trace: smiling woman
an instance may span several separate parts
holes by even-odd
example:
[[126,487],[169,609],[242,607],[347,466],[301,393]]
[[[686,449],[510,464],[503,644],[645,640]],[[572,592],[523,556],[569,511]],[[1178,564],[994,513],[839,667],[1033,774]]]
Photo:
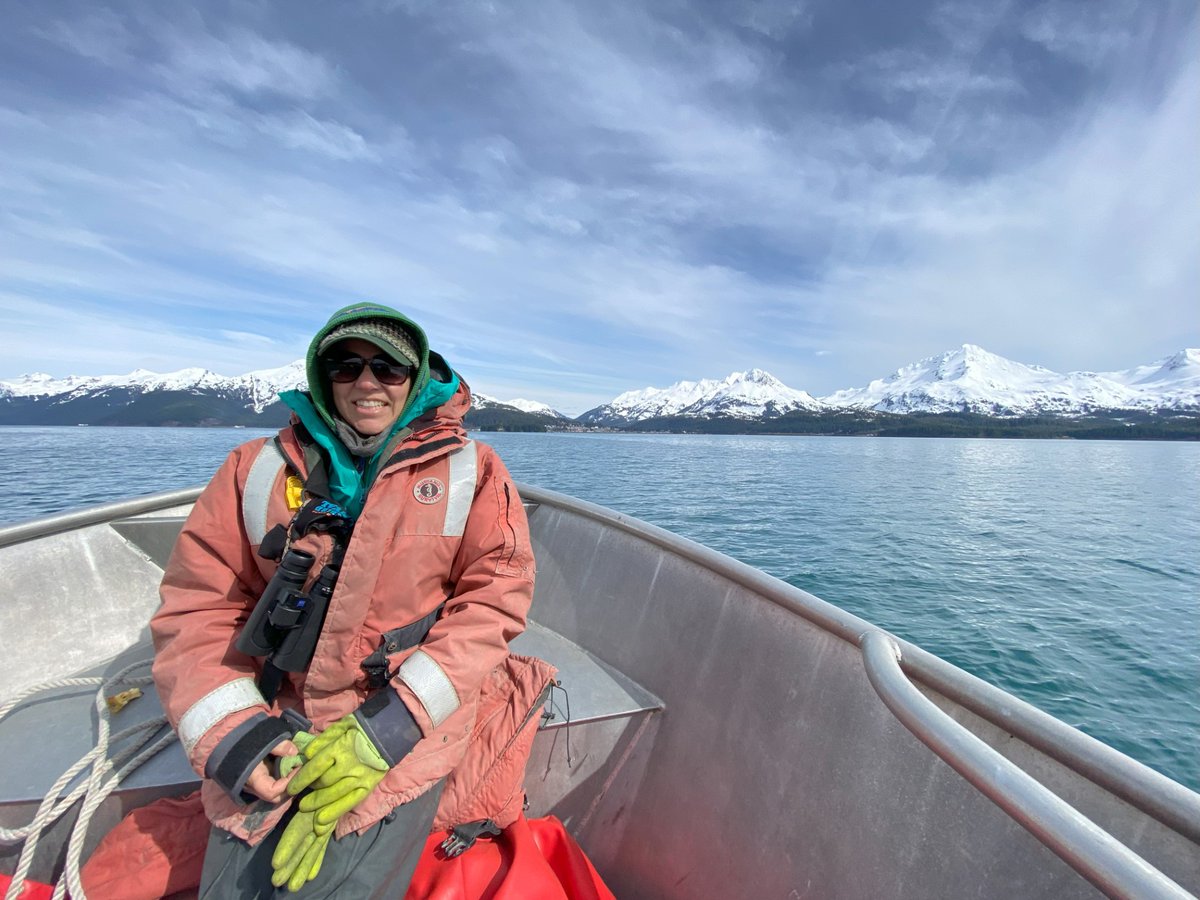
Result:
[[471,393],[411,319],[388,307],[363,302],[337,311],[312,339],[307,358],[308,391],[281,395],[296,417],[272,442],[260,438],[235,449],[196,502],[163,575],[160,608],[150,623],[156,649],[154,675],[166,711],[193,766],[206,775],[201,794],[212,828],[200,891],[211,898],[265,896],[282,886],[310,897],[402,895],[432,827],[457,827],[483,817],[505,828],[519,815],[517,783],[465,819],[454,786],[491,768],[516,734],[474,729],[480,691],[502,682],[514,691],[547,677],[537,661],[511,662],[507,644],[523,630],[532,596],[534,567],[525,513],[506,470],[493,450],[468,439],[462,424]]

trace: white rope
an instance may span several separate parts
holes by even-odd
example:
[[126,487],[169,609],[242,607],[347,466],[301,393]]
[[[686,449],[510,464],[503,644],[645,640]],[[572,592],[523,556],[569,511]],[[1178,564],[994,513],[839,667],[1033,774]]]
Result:
[[[80,861],[88,827],[96,810],[128,774],[176,739],[175,733],[170,730],[147,747],[153,735],[166,724],[165,715],[146,721],[110,736],[110,714],[106,700],[107,693],[118,684],[141,685],[151,683],[151,676],[128,677],[128,672],[151,664],[149,659],[130,664],[109,679],[98,677],[65,679],[47,683],[24,691],[0,707],[0,720],[30,696],[44,691],[68,687],[88,687],[100,685],[95,701],[99,725],[96,746],[59,777],[44,797],[33,819],[28,825],[15,829],[0,829],[0,843],[25,842],[4,900],[18,900],[33,860],[38,843],[47,829],[82,797],[83,802],[69,838],[64,874],[55,886],[53,900],[61,900],[68,891],[74,900],[86,900],[80,879]],[[108,751],[111,743],[123,741],[145,731],[144,737],[109,758]],[[84,782],[63,799],[59,798],[67,785],[90,764],[91,770]]]
[[[81,858],[87,831],[94,813],[127,775],[148,759],[175,741],[177,737],[172,730],[161,737],[104,783],[98,790],[89,793],[81,809],[78,820],[71,834],[65,866],[65,875],[56,886],[52,900],[60,900],[64,894],[64,889],[69,889],[70,896],[76,900],[87,900],[80,880]],[[165,724],[166,718],[161,716],[160,723]]]
[[84,687],[100,685],[105,681],[100,677],[87,677],[85,678],[71,678],[48,682],[28,688],[20,692],[14,697],[0,706],[0,720],[10,713],[12,709],[30,697],[46,691],[69,687]]

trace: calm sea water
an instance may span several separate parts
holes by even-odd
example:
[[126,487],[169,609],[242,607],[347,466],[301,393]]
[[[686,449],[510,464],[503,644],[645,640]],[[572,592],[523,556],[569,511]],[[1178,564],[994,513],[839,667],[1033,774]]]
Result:
[[[1200,785],[1200,563],[1200,445],[1172,443],[638,435],[477,434],[498,449],[517,479],[615,508],[725,552],[874,622],[1030,702],[1195,789]],[[263,432],[247,429],[0,428],[0,523],[206,481],[230,447]]]

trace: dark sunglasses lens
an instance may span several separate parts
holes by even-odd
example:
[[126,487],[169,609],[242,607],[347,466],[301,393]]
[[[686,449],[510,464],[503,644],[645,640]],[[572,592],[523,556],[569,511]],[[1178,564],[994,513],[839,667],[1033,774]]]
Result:
[[379,358],[370,360],[369,366],[374,377],[383,384],[396,385],[404,383],[409,377],[411,370],[409,366],[394,364]]
[[339,360],[326,360],[326,369],[331,381],[338,383],[350,383],[356,381],[361,375],[365,367],[369,366],[373,377],[382,384],[393,385],[403,384],[411,375],[411,367],[391,363],[381,358],[375,358],[369,361],[365,360],[360,357],[349,357]]
[[364,361],[360,358],[350,358],[341,360],[326,360],[326,369],[331,381],[338,383],[350,383],[356,381],[363,371]]

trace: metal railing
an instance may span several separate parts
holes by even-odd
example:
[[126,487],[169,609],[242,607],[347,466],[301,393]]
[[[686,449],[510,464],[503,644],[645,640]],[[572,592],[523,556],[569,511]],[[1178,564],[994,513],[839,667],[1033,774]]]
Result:
[[187,488],[152,494],[128,500],[87,507],[60,514],[0,527],[0,548],[74,529],[106,523],[116,519],[126,518],[192,503],[198,496],[203,486],[195,486]]
[[909,680],[900,665],[901,649],[885,632],[875,631],[863,634],[860,642],[867,678],[890,711],[911,732],[968,781],[1086,879],[1110,897],[1188,900],[1192,895],[945,713]]

